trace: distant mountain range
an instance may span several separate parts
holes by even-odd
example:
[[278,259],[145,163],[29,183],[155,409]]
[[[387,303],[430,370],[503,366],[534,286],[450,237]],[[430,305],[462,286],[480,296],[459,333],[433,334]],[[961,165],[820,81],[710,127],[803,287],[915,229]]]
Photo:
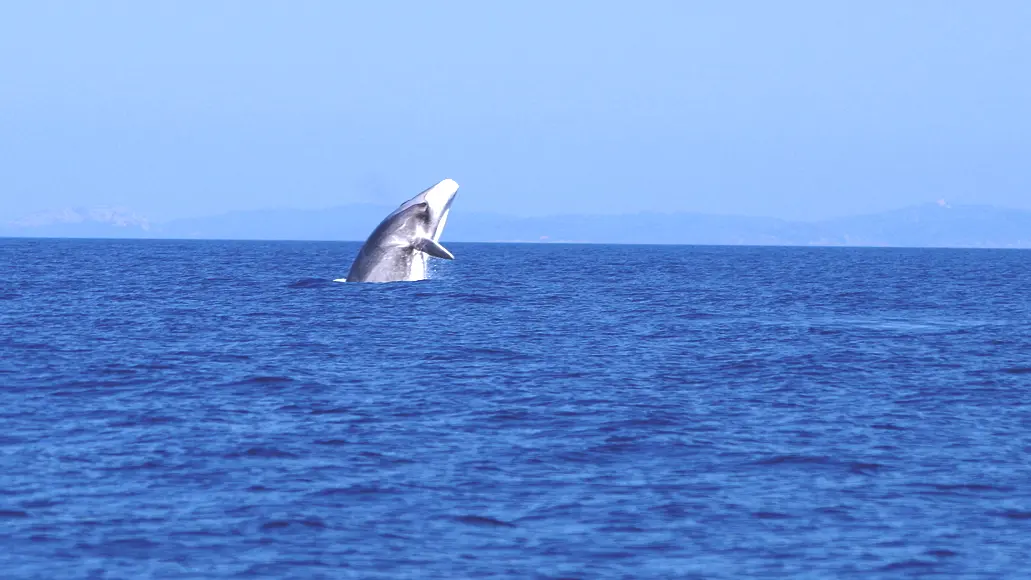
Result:
[[110,233],[114,227],[116,231],[149,233],[151,229],[150,221],[127,208],[121,207],[94,207],[92,208],[67,208],[55,211],[35,213],[6,224],[0,224],[0,235],[17,235],[49,237],[53,233],[67,232],[75,237],[85,237]]
[[[642,213],[622,215],[572,215],[524,218],[453,210],[444,238],[451,241],[759,245],[1031,248],[1031,211],[972,205],[951,206],[942,201],[883,213],[810,222],[765,218],[687,213]],[[70,209],[37,214],[0,226],[0,237],[73,237],[296,240],[363,240],[392,207],[360,204],[317,210],[274,210],[235,212],[216,216],[155,223],[125,208]]]

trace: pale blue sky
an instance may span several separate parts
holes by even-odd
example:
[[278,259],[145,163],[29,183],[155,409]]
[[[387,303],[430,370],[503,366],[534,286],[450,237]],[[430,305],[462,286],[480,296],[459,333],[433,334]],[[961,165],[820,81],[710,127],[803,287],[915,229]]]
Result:
[[0,3],[0,219],[68,205],[124,204],[157,220],[270,207],[317,208],[359,201],[394,203],[447,176],[463,185],[455,208],[527,215],[571,212],[692,211],[812,218],[881,210],[939,199],[1031,208],[1031,1],[751,1],[353,2],[333,1],[54,2],[30,1]]

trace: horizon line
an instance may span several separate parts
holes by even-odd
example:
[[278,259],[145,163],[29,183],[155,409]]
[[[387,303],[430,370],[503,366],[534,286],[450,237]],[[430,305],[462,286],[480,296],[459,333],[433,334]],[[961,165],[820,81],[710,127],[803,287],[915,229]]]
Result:
[[[1001,250],[1030,251],[1031,246],[1010,247],[994,246],[920,246],[890,245],[804,244],[719,244],[697,243],[653,243],[572,241],[566,240],[557,241],[509,240],[483,241],[452,240],[448,244],[533,245],[657,246],[662,247],[753,248],[874,249],[942,250]],[[366,240],[311,240],[275,238],[214,238],[140,237],[107,237],[29,236],[11,236],[0,234],[0,240],[41,240],[86,241],[143,242],[263,242],[304,243],[318,244],[327,243],[354,244],[364,244]]]

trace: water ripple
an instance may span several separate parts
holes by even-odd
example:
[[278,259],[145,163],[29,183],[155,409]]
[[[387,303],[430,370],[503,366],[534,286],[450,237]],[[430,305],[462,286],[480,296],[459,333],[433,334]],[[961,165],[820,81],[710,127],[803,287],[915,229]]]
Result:
[[1023,577],[1031,566],[1031,394],[1027,353],[1031,352],[1031,252],[454,244],[457,258],[419,284],[357,285],[334,283],[358,249],[356,244],[239,242],[0,240],[0,421],[0,568],[11,578],[101,577],[588,578],[708,578]]

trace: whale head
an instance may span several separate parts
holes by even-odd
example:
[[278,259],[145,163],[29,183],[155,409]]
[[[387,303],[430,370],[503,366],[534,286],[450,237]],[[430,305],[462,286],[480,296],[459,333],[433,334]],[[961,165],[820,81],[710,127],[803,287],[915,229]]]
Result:
[[430,238],[434,241],[438,240],[445,226],[451,206],[459,188],[458,184],[453,179],[446,179],[441,181],[404,203],[394,213],[409,211],[416,207],[421,213],[418,218],[424,220],[427,231],[432,231]]
[[438,243],[459,186],[454,180],[444,179],[405,202],[380,223],[363,245],[347,276],[347,282],[380,282],[410,280],[420,280],[426,277],[426,257],[453,259],[453,254]]

